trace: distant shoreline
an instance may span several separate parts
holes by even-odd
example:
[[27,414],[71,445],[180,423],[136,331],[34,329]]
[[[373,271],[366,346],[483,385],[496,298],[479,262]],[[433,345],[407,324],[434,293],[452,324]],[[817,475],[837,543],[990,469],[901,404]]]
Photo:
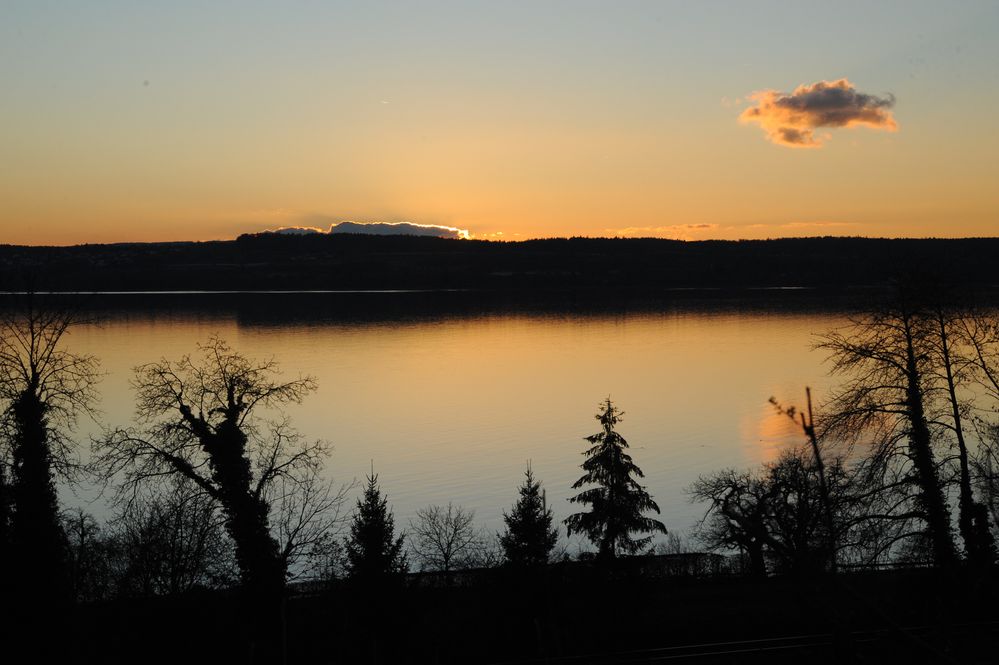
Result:
[[994,266],[999,253],[999,238],[931,239],[804,238],[751,241],[679,241],[659,239],[583,238],[498,242],[410,236],[332,235],[295,236],[260,234],[242,236],[234,241],[153,243],[54,247],[0,246],[0,291],[75,294],[154,293],[186,294],[207,293],[356,293],[600,291],[610,294],[665,294],[692,291],[884,288],[903,275],[962,288],[999,288],[999,275]]
[[[364,295],[393,294],[475,293],[483,291],[476,289],[450,288],[452,289],[351,289],[285,290],[263,289],[237,290],[154,290],[132,291],[127,290],[103,291],[0,291],[0,296],[108,296],[160,295],[167,296],[192,295]],[[813,291],[821,288],[812,286],[750,286],[747,287],[668,287],[661,290],[665,292],[694,293],[699,292],[731,292],[750,291],[769,292],[792,291]]]

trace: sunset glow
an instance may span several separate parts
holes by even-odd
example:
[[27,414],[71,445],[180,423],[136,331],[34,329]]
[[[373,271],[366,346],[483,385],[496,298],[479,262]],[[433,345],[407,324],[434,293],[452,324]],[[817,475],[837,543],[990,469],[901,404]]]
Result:
[[282,227],[327,228],[345,220],[436,225],[467,231],[472,238],[513,240],[559,236],[667,237],[693,240],[826,235],[899,236],[993,236],[999,233],[999,139],[991,126],[999,98],[993,69],[999,58],[999,5],[989,2],[789,6],[785,3],[578,2],[474,3],[440,1],[405,3],[315,3],[289,9],[279,3],[166,3],[140,8],[128,3],[8,3],[0,30],[0,174],[0,243],[38,244],[221,239]]

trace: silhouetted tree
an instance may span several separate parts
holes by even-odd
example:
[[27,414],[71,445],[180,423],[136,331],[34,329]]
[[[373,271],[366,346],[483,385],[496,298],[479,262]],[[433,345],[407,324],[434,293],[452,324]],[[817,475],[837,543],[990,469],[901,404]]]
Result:
[[[775,463],[765,464],[760,473],[726,470],[701,477],[687,490],[693,500],[708,503],[707,511],[695,529],[697,537],[710,549],[735,549],[747,556],[750,573],[765,576],[770,560],[778,570],[799,573],[810,573],[823,570],[829,565],[839,543],[838,538],[846,527],[843,509],[849,502],[847,477],[840,461],[835,460],[824,468],[829,494],[829,515],[824,504],[821,479],[811,454],[798,449],[782,452]],[[834,529],[832,536],[826,531]]]
[[981,358],[983,341],[973,334],[976,316],[971,311],[959,311],[940,297],[935,297],[927,315],[932,322],[932,333],[929,337],[931,358],[936,380],[941,384],[945,404],[944,413],[937,420],[952,434],[957,445],[959,499],[958,500],[958,525],[968,560],[979,566],[989,565],[996,559],[995,543],[990,531],[988,509],[976,499],[973,489],[972,466],[966,432],[966,424],[971,407],[970,403],[959,396],[958,391],[966,383],[978,378],[987,378],[992,373],[986,370],[983,377],[981,367],[976,364],[976,359]]
[[71,435],[80,414],[92,412],[96,397],[95,385],[98,378],[98,363],[92,356],[74,354],[65,349],[64,338],[75,321],[68,312],[38,308],[30,295],[24,307],[0,321],[0,401],[4,406],[2,426],[5,443],[9,448],[12,462],[10,535],[16,560],[16,579],[29,586],[33,597],[65,596],[69,594],[65,535],[62,528],[55,483],[56,474],[69,479],[77,465]]
[[573,532],[584,534],[598,547],[598,557],[614,559],[619,551],[632,555],[649,546],[653,537],[632,538],[633,533],[667,533],[661,521],[645,517],[641,513],[651,510],[660,513],[659,507],[645,489],[632,476],[645,476],[625,451],[628,445],[625,439],[613,429],[623,415],[608,398],[601,406],[601,411],[595,416],[602,426],[602,431],[585,438],[592,446],[584,452],[586,459],[581,466],[586,473],[572,485],[573,489],[579,489],[587,485],[597,485],[570,498],[571,502],[588,504],[591,508],[589,512],[580,512],[569,516],[565,521],[570,537]]
[[[901,491],[911,486],[916,489],[909,508],[901,511],[900,518],[905,519],[915,515],[923,521],[933,560],[940,566],[952,565],[956,557],[949,511],[933,446],[928,409],[933,403],[927,396],[933,388],[932,346],[933,326],[910,288],[900,288],[894,301],[882,309],[852,322],[848,330],[828,333],[819,347],[830,352],[834,373],[846,376],[846,384],[837,391],[827,408],[826,434],[843,440],[873,439],[874,444],[869,460],[869,477],[877,483],[878,477],[891,479],[888,484]],[[901,477],[893,476],[900,466]]]
[[388,507],[388,499],[380,493],[376,474],[368,475],[363,500],[358,499],[350,529],[350,535],[346,542],[347,571],[351,579],[366,584],[384,582],[405,573],[408,567],[404,550],[404,535],[395,535],[394,518]]
[[[325,476],[318,456],[291,473],[276,476],[264,486],[263,498],[271,508],[271,523],[288,579],[317,577],[319,568],[325,566],[333,551],[338,550],[347,519],[344,510],[348,494],[355,486],[354,482],[337,485]],[[274,439],[274,444],[284,448],[302,450],[299,434],[286,430]],[[325,456],[325,451],[315,451]]]
[[417,510],[415,520],[410,520],[410,549],[423,570],[433,570],[443,572],[446,578],[452,570],[475,564],[481,558],[484,542],[483,535],[473,526],[474,512],[448,502],[447,506],[433,505]]
[[256,415],[257,409],[277,409],[288,403],[298,402],[316,387],[311,377],[281,380],[274,360],[254,361],[231,349],[224,341],[215,336],[199,348],[198,357],[184,356],[178,361],[163,360],[137,368],[134,383],[137,393],[137,416],[141,427],[111,431],[96,445],[95,464],[109,480],[122,473],[125,481],[120,490],[125,494],[136,491],[147,480],[174,474],[184,476],[219,504],[225,519],[225,526],[234,543],[242,585],[252,602],[246,607],[260,609],[251,628],[254,641],[276,640],[279,623],[274,617],[285,584],[286,558],[272,528],[269,494],[277,482],[298,483],[304,478],[315,478],[327,451],[323,442],[303,443],[284,420],[264,428]]
[[695,528],[695,535],[710,549],[736,549],[748,558],[750,574],[764,577],[767,573],[765,552],[768,538],[766,522],[767,491],[763,482],[751,473],[726,469],[707,476],[700,477],[688,490],[692,500],[709,504],[707,512]]
[[982,499],[982,504],[989,513],[993,537],[999,535],[995,532],[999,530],[999,428],[994,425],[983,425],[983,441],[974,459],[976,487]]
[[113,565],[114,551],[111,540],[92,515],[78,508],[63,514],[63,523],[68,543],[68,556],[71,585],[75,600],[83,602],[90,602],[108,599],[115,595],[117,588]]
[[517,567],[534,567],[546,565],[558,539],[558,533],[553,524],[553,511],[546,506],[540,481],[535,480],[530,466],[527,467],[524,483],[519,487],[519,496],[510,513],[503,512],[506,530],[499,538],[506,562]]
[[833,574],[837,569],[837,536],[829,487],[826,476],[825,463],[816,427],[810,388],[806,387],[806,410],[798,411],[793,405],[785,408],[772,395],[769,401],[777,409],[778,413],[786,416],[793,422],[801,427],[802,432],[808,440],[812,453],[812,460],[818,476],[820,498],[828,542],[826,547],[829,564]]
[[225,530],[225,518],[219,502],[183,476],[175,476],[158,483],[147,484],[127,501],[121,503],[119,512],[115,515],[105,539],[116,594],[129,597],[142,597],[178,594],[198,588],[224,588],[237,584],[238,572],[233,544]]

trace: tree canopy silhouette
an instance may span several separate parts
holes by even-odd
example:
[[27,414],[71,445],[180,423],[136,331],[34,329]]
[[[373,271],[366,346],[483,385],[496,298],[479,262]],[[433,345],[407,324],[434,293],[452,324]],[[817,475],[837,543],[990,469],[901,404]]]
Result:
[[[747,557],[750,575],[766,576],[769,561],[780,571],[809,574],[821,571],[831,566],[841,529],[845,529],[848,482],[841,460],[835,458],[825,469],[825,481],[820,479],[814,458],[804,450],[786,450],[775,461],[764,465],[760,472],[724,470],[701,477],[687,489],[693,501],[708,503],[705,515],[694,529],[701,542],[711,549],[737,549]],[[822,484],[827,481],[829,494],[824,497]]]
[[416,511],[416,518],[410,521],[410,548],[424,570],[441,571],[447,579],[453,570],[474,565],[481,557],[484,547],[482,535],[474,526],[474,512],[449,502],[446,506],[431,505]]
[[368,476],[363,498],[358,500],[346,544],[347,568],[350,578],[365,584],[384,582],[407,571],[408,567],[404,550],[404,536],[395,534],[394,517],[388,506],[388,499],[381,494],[377,481],[377,476],[373,473]]
[[499,539],[507,563],[517,567],[537,567],[548,563],[550,555],[557,542],[558,534],[557,530],[553,525],[553,511],[546,506],[540,482],[535,479],[529,465],[525,472],[525,479],[519,490],[519,497],[509,513],[503,512],[506,529]]
[[661,512],[647,491],[632,476],[645,477],[626,450],[629,444],[614,428],[624,415],[608,398],[601,404],[601,411],[595,416],[602,426],[602,431],[585,438],[592,446],[584,452],[586,459],[581,466],[586,473],[572,485],[572,489],[580,489],[587,485],[596,485],[570,498],[571,502],[590,505],[590,511],[571,514],[565,521],[570,536],[573,532],[585,534],[598,548],[598,558],[613,559],[620,552],[633,555],[650,545],[653,535],[633,539],[632,533],[666,533],[666,527],[658,520],[642,516],[647,511]]
[[[263,629],[273,631],[280,624],[274,617],[283,591],[288,567],[287,555],[297,548],[279,542],[276,533],[300,534],[316,532],[306,527],[319,511],[301,503],[285,507],[292,524],[275,523],[271,503],[293,495],[297,486],[306,490],[301,499],[327,502],[339,495],[316,485],[327,449],[323,441],[305,442],[285,420],[263,422],[258,410],[279,411],[282,406],[297,402],[316,388],[311,377],[281,379],[275,360],[254,360],[242,355],[216,336],[200,346],[196,356],[186,355],[177,361],[165,360],[137,367],[135,381],[138,427],[113,430],[96,444],[94,464],[109,480],[124,474],[118,498],[133,496],[145,482],[172,475],[183,476],[220,504],[226,528],[233,541],[243,589],[250,600],[246,610],[259,609],[253,620]],[[251,642],[264,644],[277,638],[252,628]]]
[[32,585],[31,593],[37,595],[63,595],[69,592],[66,564],[66,541],[61,522],[55,483],[55,477],[72,478],[78,466],[75,446],[71,436],[80,415],[93,413],[97,396],[95,387],[99,377],[97,360],[91,356],[72,353],[65,348],[65,335],[76,322],[70,312],[37,307],[33,297],[29,295],[24,307],[4,318],[0,324],[0,400],[3,404],[2,433],[11,458],[10,499],[11,504],[10,539],[18,570],[15,578]]
[[911,488],[915,490],[906,503],[910,508],[897,514],[898,519],[918,519],[924,526],[919,537],[925,540],[933,560],[939,565],[952,565],[956,557],[950,514],[938,463],[931,426],[947,413],[947,407],[938,410],[942,386],[936,373],[934,345],[937,329],[913,289],[901,287],[892,302],[879,310],[853,320],[849,328],[825,335],[819,347],[829,352],[834,373],[846,376],[846,380],[826,407],[826,435],[845,440],[872,439],[874,444],[868,459],[868,476],[873,481],[902,492]]

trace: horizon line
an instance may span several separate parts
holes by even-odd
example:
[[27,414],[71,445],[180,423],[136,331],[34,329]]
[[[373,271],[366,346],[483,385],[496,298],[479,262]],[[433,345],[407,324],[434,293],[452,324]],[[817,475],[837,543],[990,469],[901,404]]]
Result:
[[201,244],[235,242],[244,237],[269,236],[293,238],[329,237],[340,236],[382,238],[397,238],[404,237],[456,242],[479,242],[503,244],[519,244],[542,241],[573,240],[653,241],[676,242],[690,244],[710,242],[738,243],[743,242],[768,242],[794,240],[881,240],[918,241],[999,240],[999,235],[989,236],[934,236],[817,235],[803,236],[774,236],[763,238],[706,238],[692,239],[655,236],[629,236],[591,235],[545,236],[513,239],[499,238],[450,238],[409,234],[380,234],[358,233],[283,235],[266,231],[242,233],[234,237],[193,240],[127,240],[103,242],[80,242],[69,244],[32,244],[0,242],[0,248],[34,248],[67,249],[85,247],[105,247],[142,245]]

